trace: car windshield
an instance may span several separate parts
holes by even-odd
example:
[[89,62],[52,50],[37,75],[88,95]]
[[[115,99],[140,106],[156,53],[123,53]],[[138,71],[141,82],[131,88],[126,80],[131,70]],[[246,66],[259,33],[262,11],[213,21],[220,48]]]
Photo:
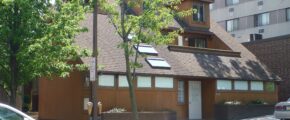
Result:
[[18,114],[6,108],[0,107],[0,120],[24,120],[24,118]]

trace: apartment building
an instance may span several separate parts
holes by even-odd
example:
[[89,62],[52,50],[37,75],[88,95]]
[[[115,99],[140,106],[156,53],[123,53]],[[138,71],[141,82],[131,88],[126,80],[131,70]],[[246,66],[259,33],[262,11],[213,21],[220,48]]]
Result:
[[290,0],[215,0],[215,2],[210,6],[211,10],[211,17],[218,23],[228,32],[240,42],[247,42],[256,40],[269,38],[279,36],[290,34]]

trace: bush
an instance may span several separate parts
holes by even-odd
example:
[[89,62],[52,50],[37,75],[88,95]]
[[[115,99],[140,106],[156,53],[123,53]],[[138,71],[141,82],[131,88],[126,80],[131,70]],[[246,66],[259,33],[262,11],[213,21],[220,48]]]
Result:
[[123,108],[114,108],[110,110],[105,112],[106,113],[120,113],[128,111],[127,110]]

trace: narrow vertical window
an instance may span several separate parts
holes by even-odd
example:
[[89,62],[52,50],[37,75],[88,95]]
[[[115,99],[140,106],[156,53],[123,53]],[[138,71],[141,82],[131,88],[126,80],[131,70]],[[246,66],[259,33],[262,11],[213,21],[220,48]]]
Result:
[[178,103],[185,103],[185,91],[184,87],[185,85],[184,81],[178,81]]

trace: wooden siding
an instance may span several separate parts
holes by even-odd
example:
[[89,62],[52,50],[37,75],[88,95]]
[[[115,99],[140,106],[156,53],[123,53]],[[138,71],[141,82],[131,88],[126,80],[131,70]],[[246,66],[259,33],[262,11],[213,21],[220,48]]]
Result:
[[47,120],[45,119],[54,120],[84,120],[88,119],[86,114],[87,112],[83,110],[83,99],[87,93],[83,91],[85,91],[85,90],[83,86],[83,80],[85,79],[84,75],[80,72],[75,71],[71,73],[69,78],[64,79],[56,77],[52,80],[48,80],[43,78],[39,80],[39,119],[42,119]]
[[270,104],[274,104],[277,103],[278,99],[278,97],[277,92],[278,94],[277,86],[275,92],[257,91],[217,91],[216,95],[215,96],[215,103],[217,104],[221,104],[225,102],[226,101],[241,101],[243,105],[244,104],[250,103],[251,101],[260,100],[264,101]]
[[[136,88],[136,93],[138,108],[139,111],[164,111],[162,110],[176,111],[178,120],[183,120],[188,118],[188,79],[179,79],[179,78],[174,80],[174,89],[167,89],[153,88],[155,87],[149,88]],[[130,111],[130,102],[128,88],[108,87],[99,87],[97,91],[99,99],[103,104],[103,110],[106,111],[111,109],[115,107],[124,108]],[[214,115],[213,106],[214,108],[215,86],[215,80],[202,80],[202,101],[203,101],[202,105],[203,119],[213,119]],[[177,88],[178,80],[185,80],[185,103],[178,103],[177,97],[178,93]]]

